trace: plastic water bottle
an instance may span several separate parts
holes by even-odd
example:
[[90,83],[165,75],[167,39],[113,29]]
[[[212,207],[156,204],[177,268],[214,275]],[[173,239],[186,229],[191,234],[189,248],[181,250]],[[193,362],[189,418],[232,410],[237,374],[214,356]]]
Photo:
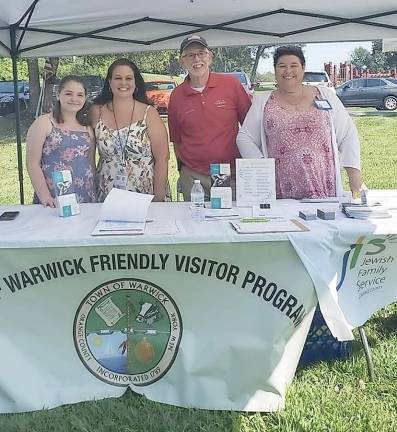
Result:
[[204,199],[204,191],[202,186],[199,180],[194,180],[193,186],[191,190],[191,210],[192,220],[195,222],[203,222],[205,218]]

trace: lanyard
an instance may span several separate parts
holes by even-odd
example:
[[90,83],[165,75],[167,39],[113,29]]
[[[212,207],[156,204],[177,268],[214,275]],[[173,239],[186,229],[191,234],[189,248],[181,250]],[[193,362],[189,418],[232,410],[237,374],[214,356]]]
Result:
[[123,164],[125,161],[125,148],[128,143],[129,136],[131,131],[131,127],[135,105],[135,99],[133,99],[133,105],[131,113],[131,116],[127,133],[127,134],[123,144],[120,134],[120,129],[119,129],[115,113],[114,105],[112,103],[112,106],[113,110],[112,110],[116,127],[117,129],[118,143],[117,148],[120,149],[121,156]]

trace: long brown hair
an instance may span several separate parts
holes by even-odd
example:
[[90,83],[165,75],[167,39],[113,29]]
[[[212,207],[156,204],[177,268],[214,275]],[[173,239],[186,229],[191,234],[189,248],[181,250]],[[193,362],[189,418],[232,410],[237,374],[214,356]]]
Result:
[[147,98],[146,93],[145,83],[143,78],[137,66],[133,62],[128,59],[124,58],[119,58],[112,63],[109,67],[108,70],[104,85],[100,94],[95,98],[93,102],[94,104],[103,105],[113,100],[113,95],[110,86],[110,81],[112,77],[114,70],[117,66],[127,66],[133,71],[135,82],[136,87],[134,93],[132,97],[136,100],[143,103],[150,105],[153,103]]
[[[87,95],[87,88],[85,82],[81,76],[73,75],[68,75],[63,78],[59,83],[58,92],[59,94],[63,90],[67,83],[73,81],[81,84],[84,90],[86,97]],[[76,114],[76,119],[80,125],[85,126],[89,125],[88,112],[88,105],[87,99],[83,106]],[[58,98],[53,108],[52,114],[57,123],[62,124],[64,121],[62,114],[62,111],[59,99]]]

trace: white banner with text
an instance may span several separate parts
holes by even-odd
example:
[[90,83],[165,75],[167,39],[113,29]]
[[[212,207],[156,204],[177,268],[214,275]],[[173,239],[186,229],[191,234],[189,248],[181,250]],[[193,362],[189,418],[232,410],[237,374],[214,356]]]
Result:
[[37,410],[81,401],[120,396],[129,388],[152,400],[179,406],[222,410],[275,411],[283,408],[286,385],[291,382],[304,344],[317,298],[310,278],[289,242],[252,242],[225,244],[134,245],[20,249],[0,249],[0,339],[3,352],[0,371],[0,412],[6,413]]

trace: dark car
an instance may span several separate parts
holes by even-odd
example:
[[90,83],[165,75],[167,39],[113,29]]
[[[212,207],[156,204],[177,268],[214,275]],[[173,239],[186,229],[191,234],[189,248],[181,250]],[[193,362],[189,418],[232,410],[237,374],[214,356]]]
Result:
[[[85,75],[80,77],[84,80],[87,90],[87,98],[91,101],[100,94],[104,83],[104,78],[99,75]],[[55,102],[58,91],[59,84],[61,80],[60,78],[55,78],[55,82],[53,86],[53,99]]]
[[[13,81],[0,81],[0,115],[6,115],[15,112],[14,97],[14,85]],[[21,111],[27,108],[29,100],[29,83],[25,81],[18,81],[18,88],[20,105]]]
[[102,76],[98,75],[86,75],[82,77],[86,85],[87,89],[87,93],[88,99],[92,100],[99,95],[101,91],[104,84],[104,79]]
[[379,110],[395,110],[397,107],[397,83],[395,79],[383,78],[357,78],[344,83],[335,90],[342,103],[347,107],[374,107]]

